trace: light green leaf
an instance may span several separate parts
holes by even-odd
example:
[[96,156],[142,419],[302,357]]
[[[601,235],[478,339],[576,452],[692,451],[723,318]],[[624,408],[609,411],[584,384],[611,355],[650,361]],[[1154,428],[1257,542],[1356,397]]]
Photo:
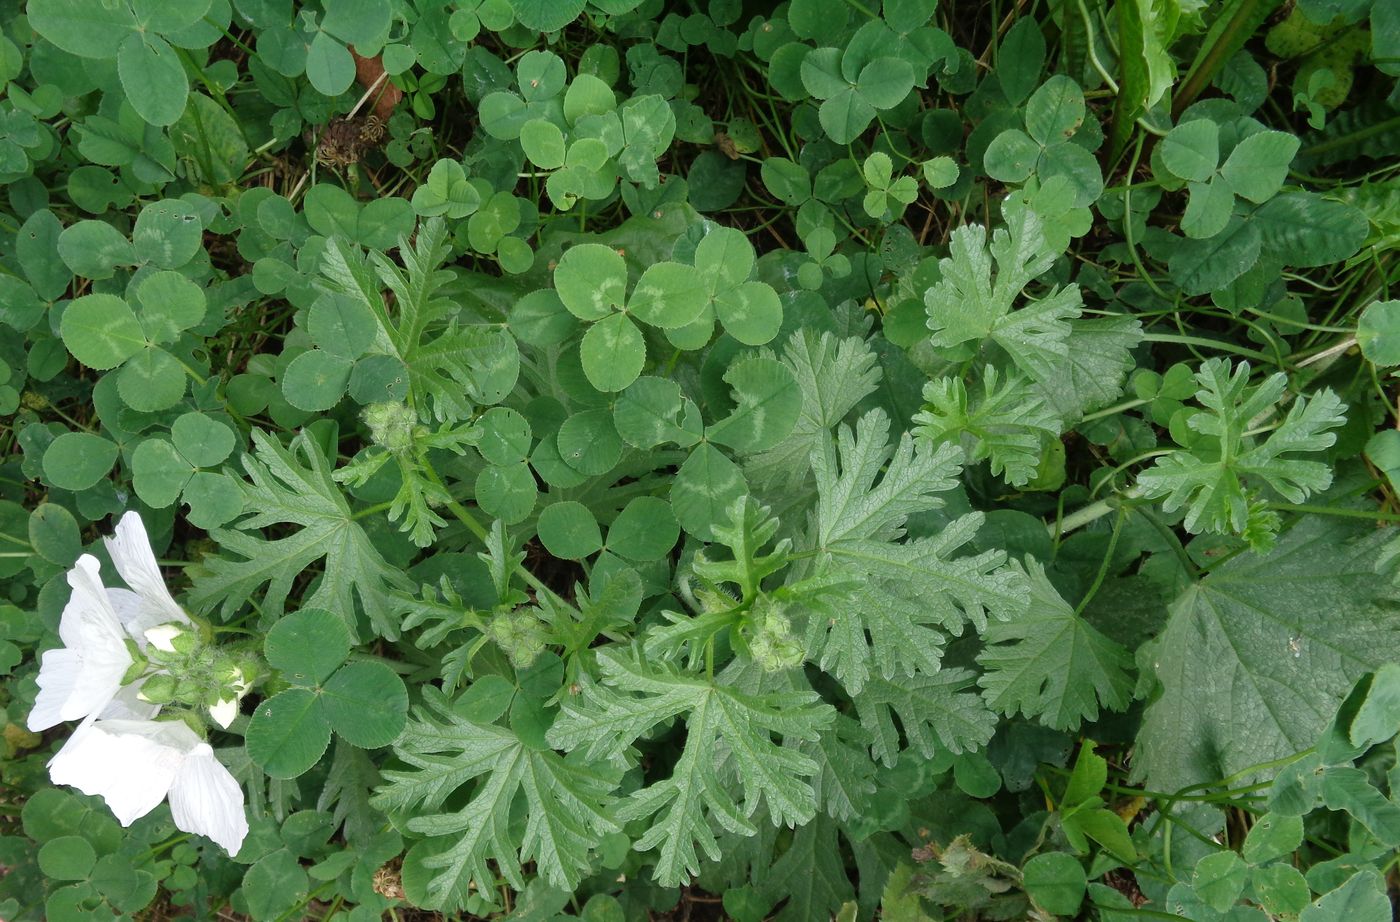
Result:
[[581,559],[594,553],[602,547],[602,537],[596,518],[587,507],[575,501],[565,501],[552,504],[544,508],[539,517],[537,529],[541,542],[552,555],[565,559]]
[[1382,877],[1374,870],[1367,868],[1356,872],[1341,885],[1321,896],[1299,914],[1299,922],[1388,922],[1393,916],[1393,910]]
[[1205,183],[1193,182],[1188,183],[1189,199],[1181,220],[1181,229],[1187,237],[1198,239],[1211,238],[1225,229],[1232,214],[1235,199],[1230,187],[1223,179],[1216,177]]
[[713,525],[725,523],[728,507],[747,492],[747,486],[740,468],[717,448],[706,442],[697,445],[677,472],[671,486],[670,501],[677,519],[686,532],[702,540],[711,540]]
[[1366,307],[1357,321],[1356,339],[1363,355],[1378,366],[1400,365],[1400,300],[1375,301]]
[[174,504],[195,472],[194,466],[179,454],[171,443],[162,438],[151,438],[140,443],[133,452],[131,462],[134,488],[141,500],[154,508],[164,508]]
[[[856,710],[862,724],[873,738],[872,755],[888,767],[899,762],[901,750],[907,749],[928,760],[944,750],[957,754],[979,750],[990,740],[997,724],[996,716],[975,691],[973,674],[969,670],[948,668],[933,675],[924,674],[895,681],[873,678],[863,686],[855,700]],[[901,730],[908,747],[900,746]]]
[[1252,420],[1275,407],[1288,385],[1284,373],[1275,373],[1258,386],[1249,386],[1249,364],[1243,361],[1232,370],[1227,359],[1211,359],[1196,373],[1201,389],[1196,398],[1206,409],[1189,415],[1185,426],[1202,437],[1188,449],[1168,453],[1139,475],[1138,484],[1146,496],[1163,498],[1166,512],[1186,507],[1185,528],[1194,533],[1243,534],[1251,526],[1258,528],[1250,508],[1256,494],[1245,487],[1249,480],[1262,481],[1290,502],[1300,503],[1311,493],[1326,489],[1332,481],[1331,469],[1324,462],[1300,459],[1295,453],[1321,451],[1336,442],[1332,430],[1345,422],[1340,399],[1328,389],[1295,400],[1282,420],[1262,438],[1246,434]]
[[355,67],[353,59],[347,48],[325,31],[317,31],[307,51],[306,74],[313,87],[324,95],[334,97],[348,90],[355,78]]
[[600,244],[581,244],[570,248],[560,257],[554,276],[555,287],[566,308],[579,319],[587,321],[601,320],[615,310],[620,310],[624,306],[627,271],[623,257],[611,248]]
[[281,381],[283,394],[287,401],[293,406],[306,411],[324,411],[332,408],[345,396],[353,364],[349,358],[318,349],[314,349],[301,353],[289,363]]
[[131,33],[120,43],[117,57],[118,73],[128,101],[141,117],[152,125],[164,127],[174,124],[184,111],[189,91],[188,78],[175,50],[161,36],[150,33]]
[[564,165],[566,152],[565,138],[562,132],[557,126],[543,118],[529,120],[521,127],[520,142],[529,160],[540,169],[549,170],[557,169]]
[[1073,79],[1062,74],[1051,77],[1032,94],[1026,103],[1025,122],[1028,133],[1044,147],[1067,139],[1075,133],[1083,122],[1086,113],[1084,97],[1081,89]]
[[1300,146],[1300,139],[1292,134],[1279,131],[1262,131],[1247,137],[1236,146],[1221,168],[1221,177],[1237,195],[1256,203],[1262,203],[1276,194],[1282,187],[1289,167]]
[[728,416],[709,427],[706,434],[709,440],[743,452],[757,452],[773,447],[789,435],[795,426],[801,410],[802,398],[801,392],[790,370],[776,359],[756,355],[734,361],[724,375],[724,381],[731,386],[736,407]]
[[[379,809],[401,811],[414,808],[410,829],[432,837],[423,865],[431,874],[425,888],[432,906],[447,910],[464,908],[472,891],[490,887],[498,872],[519,890],[525,887],[522,863],[534,861],[541,876],[554,886],[572,891],[594,865],[594,853],[605,835],[621,831],[613,816],[611,792],[617,782],[617,773],[548,751],[528,747],[510,730],[472,720],[431,688],[394,747],[399,759],[409,768],[384,771],[385,785],[370,801]],[[436,813],[456,790],[480,777],[468,801],[453,813]],[[511,821],[514,806],[526,820],[518,825]]]
[[599,391],[614,392],[624,390],[636,380],[646,360],[646,348],[641,332],[626,314],[616,313],[592,325],[585,334],[580,345],[580,355],[583,369],[590,383]]
[[325,718],[336,734],[346,741],[361,748],[372,749],[389,745],[398,737],[405,725],[409,702],[407,690],[403,681],[396,672],[382,661],[355,661],[341,668],[326,682],[320,694]]
[[[567,700],[548,737],[551,747],[581,751],[594,760],[617,758],[650,728],[685,714],[685,745],[670,777],[640,789],[616,812],[619,820],[653,820],[634,847],[640,851],[657,850],[656,881],[670,887],[700,870],[700,852],[715,862],[721,858],[716,826],[748,836],[757,831],[749,819],[763,803],[774,825],[794,825],[811,821],[817,808],[810,780],[819,767],[811,758],[775,741],[814,740],[835,713],[811,691],[752,695],[719,683],[643,663],[618,650],[602,647],[597,654],[602,683],[588,683],[580,696]],[[737,774],[742,793],[742,804],[720,783],[721,772]]]
[[1079,316],[1082,302],[1078,286],[1056,287],[1020,309],[1012,310],[1023,289],[1052,266],[1058,253],[1048,248],[1041,219],[1029,208],[1008,208],[1006,229],[996,229],[988,246],[985,227],[968,224],[953,231],[949,257],[940,260],[941,279],[924,296],[934,343],[946,347],[989,339],[999,344],[1028,376],[1037,381],[1051,381],[1069,358],[1070,320]]
[[517,21],[529,29],[544,32],[552,32],[560,29],[574,21],[583,10],[585,5],[585,0],[509,0],[510,5],[515,14]]
[[27,19],[32,28],[59,48],[84,58],[109,59],[114,57],[123,38],[138,27],[128,4],[94,4],[85,0],[35,0],[26,6]]
[[164,349],[149,346],[127,360],[117,373],[118,392],[123,402],[133,409],[145,412],[154,412],[170,408],[185,395],[187,372],[178,359]]
[[147,346],[146,336],[135,314],[123,299],[110,294],[92,294],[75,299],[65,309],[60,326],[60,334],[69,352],[82,363],[97,370],[105,370],[116,366]]
[[670,553],[679,537],[679,528],[669,503],[655,496],[639,496],[631,500],[608,527],[607,549],[629,560],[648,561],[661,559]]
[[[252,433],[255,453],[242,459],[251,482],[243,485],[244,505],[251,514],[229,529],[220,529],[211,534],[224,553],[209,557],[196,577],[189,599],[205,612],[218,606],[227,616],[236,613],[249,598],[258,597],[265,618],[280,618],[296,578],[313,563],[324,560],[324,575],[310,595],[301,600],[302,607],[319,607],[338,613],[348,627],[356,623],[357,601],[376,632],[391,639],[398,637],[398,623],[390,614],[397,609],[390,597],[391,590],[406,588],[409,583],[400,570],[389,565],[349,508],[341,488],[331,477],[331,467],[318,444],[303,432],[285,448],[272,436],[255,428]],[[274,525],[290,525],[298,527],[271,541],[262,538],[257,530]]]
[[281,672],[285,680],[297,685],[314,686],[321,684],[345,661],[351,650],[351,637],[341,616],[323,609],[303,608],[278,620],[264,637],[264,649],[269,665]]
[[178,272],[162,271],[147,275],[135,289],[135,300],[140,306],[140,323],[147,337],[153,343],[173,343],[183,331],[198,324],[205,318],[207,303],[203,289]]
[[1087,888],[1087,880],[1082,864],[1076,858],[1064,852],[1049,852],[1032,857],[1023,868],[1024,880],[1027,894],[1042,909],[1054,915],[1072,917],[1078,912]]
[[1161,142],[1160,153],[1164,165],[1180,179],[1203,183],[1208,181],[1214,174],[1219,161],[1219,129],[1217,123],[1209,119],[1198,119],[1175,126]]
[[665,329],[682,327],[695,321],[705,309],[707,301],[704,281],[697,269],[676,262],[659,262],[651,265],[643,272],[627,302],[627,310],[643,322]]
[[308,688],[290,688],[264,700],[257,708],[249,721],[246,732],[246,749],[251,760],[270,777],[284,779],[295,778],[310,770],[321,758],[329,744],[331,733],[319,696]]
[[698,407],[682,393],[679,385],[667,378],[644,376],[639,378],[618,396],[613,409],[613,417],[617,432],[630,445],[647,451],[669,441],[683,448],[688,447],[701,439],[703,425]]

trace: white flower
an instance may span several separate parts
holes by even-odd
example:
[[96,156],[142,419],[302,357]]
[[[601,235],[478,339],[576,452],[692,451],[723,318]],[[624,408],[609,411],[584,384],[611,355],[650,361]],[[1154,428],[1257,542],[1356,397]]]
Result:
[[227,768],[215,758],[212,748],[181,721],[102,720],[82,725],[49,764],[51,781],[72,786],[90,795],[101,796],[124,827],[154,809],[168,795],[175,825],[183,831],[207,836],[231,855],[237,854],[248,831],[242,790]]
[[67,720],[75,720],[100,713],[118,693],[123,678],[133,661],[119,617],[99,576],[99,561],[90,555],[82,555],[67,576],[72,594],[61,616],[59,633],[65,647],[43,653],[37,682],[40,690],[28,719],[29,730],[40,731]]
[[130,589],[107,589],[122,621],[141,647],[146,646],[146,630],[164,624],[191,624],[189,617],[175,601],[166,587],[140,515],[132,510],[122,516],[112,536],[104,539],[115,567]]

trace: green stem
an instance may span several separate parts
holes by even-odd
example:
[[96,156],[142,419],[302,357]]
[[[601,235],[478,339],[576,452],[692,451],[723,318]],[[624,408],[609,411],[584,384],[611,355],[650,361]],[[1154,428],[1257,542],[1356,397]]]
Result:
[[1311,514],[1360,519],[1377,522],[1400,522],[1400,514],[1360,509],[1339,508],[1314,505],[1271,502],[1266,505],[1271,510],[1284,511],[1303,514]]
[[[446,508],[477,538],[484,543],[488,540],[489,531],[472,513],[455,500],[449,498],[445,503]],[[525,582],[538,592],[554,594],[549,588],[529,571],[523,568],[517,568]],[[446,493],[450,495],[448,488],[431,464],[424,464],[423,468],[430,479]]]
[[1265,353],[1223,341],[1198,336],[1155,333],[1145,333],[1142,339],[1151,342],[1173,343],[1187,345],[1194,345],[1216,349],[1226,352],[1230,352],[1267,363],[1273,364],[1276,360]]
[[1128,507],[1120,504],[1108,546],[1094,581],[1075,608],[1075,617],[1080,616],[1102,586],[1110,569],[1127,511]]
[[1234,13],[1215,37],[1213,42],[1195,64],[1173,99],[1172,112],[1173,121],[1177,120],[1184,111],[1209,84],[1226,61],[1242,46],[1257,26],[1282,0],[1239,0]]
[[1347,146],[1376,135],[1400,128],[1400,116],[1396,116],[1347,134],[1318,143],[1302,149],[1299,156],[1305,158],[1312,157],[1336,148]]

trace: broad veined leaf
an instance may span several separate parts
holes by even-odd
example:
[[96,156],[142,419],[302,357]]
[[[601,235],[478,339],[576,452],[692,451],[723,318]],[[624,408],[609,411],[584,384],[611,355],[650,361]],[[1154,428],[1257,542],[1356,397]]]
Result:
[[985,670],[979,681],[988,704],[1005,715],[1024,714],[1061,731],[1077,729],[1083,720],[1096,720],[1100,709],[1123,710],[1132,698],[1131,655],[1127,650],[1104,635],[1073,610],[1048,581],[1043,567],[1032,558],[1026,559],[1031,589],[1031,602],[1027,611],[1008,620],[991,622],[983,637],[987,645],[978,660]]
[[[430,837],[418,846],[423,864],[432,874],[426,888],[434,907],[446,910],[463,908],[472,892],[491,892],[498,870],[517,890],[525,887],[523,864],[534,861],[538,872],[555,887],[573,890],[594,864],[594,855],[604,835],[621,829],[612,815],[612,792],[619,774],[600,765],[527,745],[513,730],[467,718],[440,693],[430,688],[394,747],[399,759],[411,768],[384,771],[385,786],[370,800],[375,807],[389,812],[413,812],[407,828]],[[441,813],[449,797],[475,779],[481,779],[461,808]],[[518,825],[511,820],[517,805],[527,819]]]
[[724,381],[731,386],[736,407],[729,415],[707,428],[706,438],[741,452],[753,452],[767,449],[780,442],[792,432],[801,410],[802,396],[796,381],[789,369],[779,361],[767,356],[755,355],[736,360],[724,374]]
[[[563,713],[548,733],[549,744],[570,751],[582,751],[590,759],[621,760],[643,732],[684,714],[686,729],[685,745],[670,777],[642,788],[619,806],[616,816],[621,820],[650,819],[653,823],[634,846],[640,851],[657,850],[656,881],[670,887],[700,871],[700,852],[713,861],[721,858],[716,828],[751,836],[757,831],[751,821],[762,805],[775,826],[808,823],[816,814],[816,799],[811,780],[818,770],[818,763],[791,746],[780,745],[773,737],[789,742],[814,740],[835,714],[811,692],[786,692],[752,695],[712,680],[648,664],[610,646],[597,651],[601,682],[585,685],[581,695],[565,702]],[[741,792],[737,800],[726,779],[736,775]]]
[[[896,765],[902,751],[909,750],[928,760],[943,751],[959,754],[978,750],[990,740],[998,722],[996,716],[976,692],[974,675],[965,669],[944,669],[936,675],[923,675],[891,681],[879,678],[872,679],[855,699],[856,710],[863,725],[873,736],[872,755],[886,765]],[[903,745],[893,717],[898,718],[904,741]]]
[[1156,789],[1168,791],[1229,775],[1312,746],[1358,677],[1400,656],[1400,623],[1395,616],[1394,589],[1374,571],[1384,536],[1342,521],[1318,516],[1302,519],[1268,555],[1243,554],[1220,565],[1174,600],[1166,629],[1139,653],[1139,660],[1158,686],[1139,733],[1134,775]]
[[[255,452],[242,460],[251,482],[241,484],[246,515],[231,528],[214,531],[211,535],[230,556],[209,557],[196,575],[190,599],[203,611],[218,608],[229,618],[251,598],[261,598],[260,608],[267,618],[277,618],[284,609],[295,580],[315,562],[324,560],[324,574],[314,590],[301,601],[302,606],[327,609],[340,615],[355,636],[357,601],[376,633],[396,638],[400,627],[389,617],[397,608],[389,593],[410,586],[400,569],[389,566],[352,512],[318,444],[307,433],[298,434],[286,448],[268,433],[253,429]],[[256,532],[273,525],[297,525],[299,529],[284,537],[266,540]]]

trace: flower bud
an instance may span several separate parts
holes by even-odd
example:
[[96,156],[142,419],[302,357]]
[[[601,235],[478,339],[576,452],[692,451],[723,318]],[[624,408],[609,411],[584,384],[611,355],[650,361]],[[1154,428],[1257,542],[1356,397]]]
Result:
[[150,677],[143,683],[137,697],[146,702],[164,705],[172,702],[175,698],[177,691],[177,682],[172,676],[165,674],[159,674]]
[[223,683],[222,695],[209,708],[210,717],[221,727],[227,729],[239,712],[238,703],[251,687],[250,679],[239,666],[230,666],[222,672],[220,677]]
[[187,655],[193,651],[198,643],[198,637],[185,626],[177,623],[166,623],[147,629],[144,633],[147,643],[160,652]]

